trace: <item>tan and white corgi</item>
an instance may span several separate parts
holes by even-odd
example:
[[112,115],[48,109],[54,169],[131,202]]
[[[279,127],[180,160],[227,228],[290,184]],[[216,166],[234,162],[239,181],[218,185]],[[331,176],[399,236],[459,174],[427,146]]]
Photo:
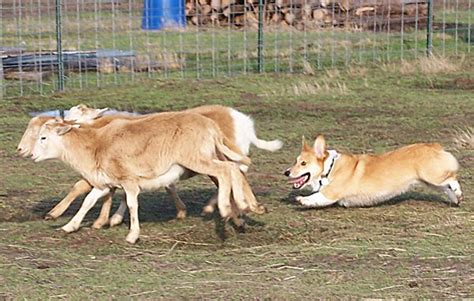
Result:
[[313,147],[309,146],[303,137],[301,154],[297,157],[295,165],[285,171],[285,175],[289,177],[294,189],[301,189],[308,185],[312,186],[314,192],[308,196],[299,196],[295,199],[306,207],[320,207],[327,206],[337,203],[345,207],[362,206],[370,206],[383,202],[408,190],[415,184],[424,183],[443,191],[448,195],[450,201],[457,206],[463,199],[463,194],[456,176],[459,166],[455,157],[450,153],[444,150],[441,145],[434,143],[422,143],[409,145],[380,155],[363,155],[343,154],[333,150],[328,150],[323,136],[318,136]]

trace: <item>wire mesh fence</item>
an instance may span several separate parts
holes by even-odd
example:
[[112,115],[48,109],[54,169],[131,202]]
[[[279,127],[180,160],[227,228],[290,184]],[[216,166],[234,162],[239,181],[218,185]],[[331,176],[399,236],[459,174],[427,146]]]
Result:
[[434,55],[445,56],[471,52],[474,37],[472,24],[473,14],[472,0],[207,0],[0,0],[0,97],[10,97],[49,92],[62,89],[99,87],[139,80],[144,77],[185,78],[206,78],[258,72],[303,72],[310,73],[327,68],[342,68],[352,65],[415,59],[426,54],[430,47]]

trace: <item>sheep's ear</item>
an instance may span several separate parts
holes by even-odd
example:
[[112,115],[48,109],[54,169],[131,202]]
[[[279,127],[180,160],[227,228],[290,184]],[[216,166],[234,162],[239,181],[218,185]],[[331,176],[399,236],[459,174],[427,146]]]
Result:
[[304,134],[302,137],[302,151],[311,151],[312,148],[307,144]]
[[326,143],[325,139],[323,135],[319,135],[315,140],[313,148],[316,155],[319,159],[323,159],[325,157],[326,149]]
[[95,118],[95,119],[100,117],[103,116],[104,113],[110,109],[108,108],[104,108],[102,109],[96,109],[96,114],[94,118]]
[[66,125],[64,126],[59,126],[55,128],[56,134],[60,136],[65,134],[71,130],[74,126],[72,125]]

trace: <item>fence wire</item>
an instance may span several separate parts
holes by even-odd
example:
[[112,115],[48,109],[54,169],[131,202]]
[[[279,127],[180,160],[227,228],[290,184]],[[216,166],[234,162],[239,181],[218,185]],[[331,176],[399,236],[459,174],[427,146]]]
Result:
[[[456,55],[472,52],[473,38],[472,25],[473,13],[472,0],[432,0],[432,32],[428,35],[429,0],[259,0],[162,0],[121,0],[0,0],[0,97],[12,97],[33,94],[45,94],[62,89],[100,87],[137,81],[143,78],[207,78],[260,72],[273,73],[313,73],[317,70],[413,59],[426,55],[429,36],[431,36],[433,54],[441,56]],[[174,13],[178,27],[167,24],[165,19],[152,19],[164,11]],[[64,77],[60,76],[60,68],[64,68]],[[163,22],[159,27],[153,27],[156,22]],[[58,46],[58,35],[61,39]]]

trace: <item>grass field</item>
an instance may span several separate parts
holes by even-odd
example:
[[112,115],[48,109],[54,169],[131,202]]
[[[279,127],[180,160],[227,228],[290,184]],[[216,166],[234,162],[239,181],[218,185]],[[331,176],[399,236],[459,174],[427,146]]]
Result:
[[[315,76],[279,75],[254,75],[208,80],[172,80],[146,79],[112,88],[75,91],[43,97],[37,96],[7,99],[0,104],[0,299],[93,299],[97,298],[178,299],[216,298],[245,299],[285,299],[355,297],[457,298],[474,296],[473,235],[474,149],[454,144],[458,130],[474,126],[474,59],[468,56],[463,59],[440,60],[431,65],[426,61],[381,65],[377,68],[351,67],[344,71],[330,70],[318,72]],[[219,217],[200,217],[200,210],[216,189],[206,177],[198,177],[178,184],[179,193],[189,208],[187,219],[180,221],[174,219],[175,210],[164,190],[140,195],[141,240],[133,246],[124,242],[128,229],[127,224],[110,229],[94,230],[89,226],[98,213],[97,207],[90,212],[84,226],[76,233],[67,235],[59,230],[79,208],[79,201],[57,221],[43,221],[44,214],[68,192],[78,175],[60,162],[35,163],[15,155],[15,148],[29,120],[29,112],[53,109],[66,109],[79,103],[139,112],[178,110],[211,103],[232,106],[254,117],[259,135],[265,139],[281,139],[286,143],[281,151],[274,153],[251,149],[253,164],[249,172],[249,180],[257,197],[270,211],[264,215],[247,217],[247,229],[242,232],[222,223]],[[295,195],[282,173],[298,155],[301,136],[311,137],[324,132],[331,148],[359,153],[385,151],[407,144],[422,141],[439,141],[455,154],[461,164],[460,177],[466,200],[460,207],[449,207],[443,194],[421,187],[378,207],[349,209],[334,207],[317,210],[304,210],[293,201]],[[122,195],[116,195],[116,206]]]

